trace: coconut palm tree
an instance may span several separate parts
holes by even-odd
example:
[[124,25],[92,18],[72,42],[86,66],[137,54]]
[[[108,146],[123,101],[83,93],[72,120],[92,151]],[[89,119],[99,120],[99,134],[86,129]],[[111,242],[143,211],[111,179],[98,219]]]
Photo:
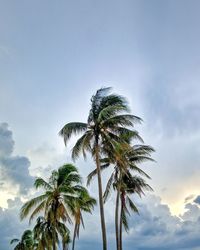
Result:
[[16,238],[11,240],[10,244],[17,243],[17,244],[14,248],[14,250],[33,250],[34,248],[33,249],[34,245],[34,242],[33,235],[31,230],[26,230],[22,235],[21,239],[16,239]]
[[[146,145],[138,145],[130,146],[131,140],[136,138],[142,141],[142,140],[136,132],[136,134],[132,133],[132,135],[121,135],[126,136],[125,143],[115,143],[115,150],[109,150],[109,148],[106,149],[107,154],[107,158],[102,159],[101,162],[103,163],[101,166],[101,171],[112,165],[114,166],[114,170],[111,175],[107,183],[106,188],[104,194],[104,201],[105,203],[111,191],[112,186],[117,192],[116,196],[115,217],[115,222],[116,244],[117,250],[121,250],[120,243],[119,217],[119,210],[120,200],[122,203],[122,196],[120,196],[121,192],[121,186],[125,185],[122,181],[127,180],[122,176],[131,175],[131,171],[133,171],[148,178],[150,178],[142,169],[137,166],[137,164],[143,162],[147,160],[154,161],[150,156],[153,151],[155,150],[151,147]],[[87,185],[89,185],[92,179],[97,173],[96,169],[90,173],[88,177]],[[130,207],[136,211],[137,209],[132,202]],[[130,199],[128,199],[129,204],[130,203]]]
[[67,205],[72,196],[76,196],[76,192],[81,188],[81,178],[77,171],[76,167],[71,164],[66,164],[62,166],[56,171],[53,171],[50,177],[48,182],[41,178],[36,178],[34,185],[36,189],[40,188],[44,190],[44,194],[38,196],[25,203],[21,209],[20,213],[20,217],[23,221],[23,219],[30,215],[29,222],[31,222],[35,216],[43,212],[44,212],[46,218],[51,210],[52,218],[56,221],[60,221],[67,222],[71,223],[71,219],[69,213],[67,209]]
[[36,225],[35,225],[33,230],[34,234],[34,238],[38,243],[37,250],[47,249],[48,250],[56,250],[59,240],[58,232],[57,231],[54,223],[52,223],[50,219],[47,219],[42,216],[41,216],[37,218]]
[[34,236],[35,241],[37,241],[37,246],[36,250],[45,250],[43,249],[52,250],[56,250],[59,243],[59,238],[63,239],[62,240],[62,248],[63,250],[67,250],[69,245],[70,241],[69,231],[65,224],[58,221],[52,221],[50,212],[47,218],[41,216],[37,218],[36,225],[35,225],[33,230]]
[[109,94],[110,88],[100,88],[93,96],[91,100],[91,106],[88,118],[86,123],[78,122],[72,122],[68,123],[63,127],[59,133],[64,139],[65,145],[73,134],[84,133],[77,141],[73,148],[72,152],[72,156],[74,160],[82,153],[85,158],[87,150],[92,156],[95,162],[96,166],[98,181],[99,201],[100,209],[101,225],[103,244],[103,250],[107,250],[106,228],[105,223],[104,212],[103,197],[102,184],[100,162],[100,158],[103,152],[102,149],[102,143],[107,144],[112,150],[113,146],[113,141],[119,141],[120,139],[119,135],[124,132],[129,133],[133,132],[127,127],[133,126],[135,122],[139,122],[142,120],[138,117],[129,114],[129,110],[127,102],[124,97],[114,94]]
[[72,245],[72,250],[76,249],[75,248],[75,241],[76,237],[79,238],[80,225],[82,224],[82,225],[84,229],[84,224],[82,212],[84,212],[91,213],[93,209],[95,204],[96,204],[96,200],[90,196],[87,190],[88,189],[82,188],[79,192],[78,196],[77,198],[73,198],[70,204],[71,212],[74,218],[74,229]]
[[[76,167],[71,164],[66,164],[62,166],[56,171],[53,171],[50,177],[48,182],[41,178],[37,178],[34,184],[37,189],[42,188],[45,193],[38,196],[25,203],[21,209],[20,218],[23,219],[30,215],[29,222],[31,222],[36,216],[42,212],[44,212],[44,218],[38,221],[39,225],[44,226],[46,231],[48,234],[53,236],[49,238],[50,243],[53,244],[53,249],[56,249],[56,246],[58,239],[59,232],[62,239],[64,249],[69,237],[65,234],[62,234],[64,229],[60,223],[65,222],[72,223],[70,215],[70,210],[68,206],[72,199],[76,197],[80,189],[82,188],[81,183],[81,178],[77,171]],[[48,243],[41,240],[39,243],[39,248]]]
[[127,215],[130,215],[129,209],[130,209],[134,212],[138,213],[138,209],[137,208],[131,199],[131,195],[136,194],[140,196],[143,194],[144,196],[144,191],[152,191],[152,189],[146,182],[143,178],[136,176],[132,176],[130,172],[128,171],[127,173],[122,176],[122,180],[120,186],[120,200],[121,202],[120,207],[121,205],[120,211],[120,215],[119,234],[119,242],[120,248],[118,249],[122,250],[122,230],[123,226],[126,232],[130,231],[129,230],[129,227],[127,217]]

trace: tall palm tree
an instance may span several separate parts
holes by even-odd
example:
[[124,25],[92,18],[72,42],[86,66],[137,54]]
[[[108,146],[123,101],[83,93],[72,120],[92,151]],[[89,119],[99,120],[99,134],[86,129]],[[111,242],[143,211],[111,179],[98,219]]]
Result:
[[75,241],[76,237],[79,238],[80,225],[82,224],[82,225],[84,229],[84,224],[82,212],[84,212],[91,213],[93,209],[95,204],[96,204],[96,200],[90,196],[87,190],[88,189],[82,188],[79,192],[78,196],[77,198],[73,198],[70,204],[71,211],[74,218],[75,223],[74,228],[73,238],[72,245],[72,250],[76,249],[75,248]]
[[86,123],[78,122],[72,122],[68,123],[63,127],[59,133],[64,139],[65,145],[73,134],[84,133],[77,141],[72,151],[72,156],[74,160],[82,153],[85,158],[87,150],[92,156],[96,164],[96,166],[98,181],[99,201],[100,209],[101,225],[103,244],[103,250],[107,250],[106,230],[104,212],[103,197],[102,184],[100,163],[100,159],[102,152],[102,143],[109,145],[110,148],[114,148],[113,147],[112,141],[120,141],[119,135],[124,132],[129,133],[133,132],[127,127],[133,126],[135,122],[142,120],[138,117],[129,114],[129,110],[127,102],[124,97],[114,94],[109,94],[110,88],[100,88],[93,96],[91,100],[91,106],[88,118]]
[[11,240],[10,244],[17,243],[17,244],[14,248],[14,250],[33,250],[34,244],[33,235],[31,230],[26,230],[22,235],[21,239],[16,239],[16,238]]
[[[114,166],[114,170],[111,175],[107,183],[105,192],[104,193],[104,201],[105,203],[110,193],[112,186],[117,192],[116,196],[115,217],[115,224],[116,244],[117,250],[121,250],[120,241],[120,237],[119,218],[121,217],[119,214],[119,206],[122,201],[121,188],[124,184],[123,181],[127,179],[123,176],[130,175],[132,171],[136,172],[148,178],[150,178],[142,169],[137,166],[137,164],[143,162],[147,160],[154,161],[150,156],[153,151],[155,150],[151,147],[146,145],[137,145],[131,146],[131,140],[136,138],[142,141],[142,140],[137,133],[130,135],[121,135],[126,136],[125,143],[115,143],[115,150],[109,150],[109,148],[106,149],[107,154],[107,158],[101,160],[102,164],[100,169],[103,170],[112,165]],[[88,179],[87,184],[89,185],[92,179],[97,173],[96,169],[88,175]],[[131,208],[137,210],[137,209],[132,202]],[[131,203],[130,199],[128,199],[129,204]]]

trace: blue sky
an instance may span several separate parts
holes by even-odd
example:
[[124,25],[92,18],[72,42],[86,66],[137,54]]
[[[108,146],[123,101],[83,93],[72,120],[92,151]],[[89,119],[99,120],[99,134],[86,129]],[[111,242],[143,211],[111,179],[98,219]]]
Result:
[[[32,183],[36,175],[47,177],[51,170],[70,159],[69,154],[71,143],[67,151],[57,133],[64,124],[70,121],[86,121],[91,96],[97,88],[104,86],[113,86],[113,91],[126,96],[130,103],[133,113],[142,117],[145,122],[137,128],[147,144],[152,145],[156,150],[154,157],[158,163],[144,165],[144,169],[151,175],[154,192],[138,202],[141,208],[141,217],[135,219],[137,224],[131,221],[133,228],[126,239],[126,249],[131,250],[134,243],[135,250],[165,249],[170,250],[176,249],[199,250],[200,246],[198,233],[200,212],[198,203],[200,176],[199,161],[200,118],[199,114],[200,104],[200,52],[199,47],[200,41],[199,16],[200,2],[192,0],[152,0],[98,1],[94,0],[74,1],[21,1],[8,1],[0,1],[0,155],[0,228],[1,232],[0,246],[7,250],[10,237],[18,236],[26,225],[19,222],[17,214],[22,202],[34,193]],[[87,230],[81,234],[80,249],[92,247],[88,238],[93,230],[98,224],[93,224],[93,219],[87,218]],[[86,176],[93,167],[92,162],[86,163],[81,160],[78,163],[82,176]],[[112,197],[105,209],[108,215],[113,202]],[[112,240],[112,221],[107,221]],[[96,194],[95,183],[91,188],[91,193]],[[98,230],[94,239],[98,248]],[[9,221],[10,216],[17,222],[13,225]],[[94,216],[98,219],[98,209]],[[7,230],[3,227],[7,224]]]

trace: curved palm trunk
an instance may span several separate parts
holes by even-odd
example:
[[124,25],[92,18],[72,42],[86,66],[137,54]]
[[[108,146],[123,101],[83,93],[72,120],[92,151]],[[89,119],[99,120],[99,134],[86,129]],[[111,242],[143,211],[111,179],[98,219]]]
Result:
[[116,201],[115,216],[115,226],[116,240],[116,244],[117,250],[120,250],[119,233],[119,204],[120,192],[118,187]]
[[120,219],[120,226],[118,227],[120,227],[119,231],[120,229],[119,236],[119,241],[120,249],[118,250],[122,250],[122,225],[123,225],[122,221],[122,217],[124,202],[124,195],[122,192],[121,197],[121,204]]
[[57,249],[55,240],[53,243],[53,250],[56,250]]
[[74,250],[75,246],[76,232],[77,228],[77,224],[75,222],[75,225],[73,235],[72,248],[72,250]]
[[106,231],[105,221],[104,212],[103,198],[102,185],[101,174],[100,167],[99,150],[98,137],[96,137],[95,146],[95,158],[97,171],[98,181],[99,200],[100,209],[101,225],[102,234],[103,246],[103,250],[107,250],[107,246]]

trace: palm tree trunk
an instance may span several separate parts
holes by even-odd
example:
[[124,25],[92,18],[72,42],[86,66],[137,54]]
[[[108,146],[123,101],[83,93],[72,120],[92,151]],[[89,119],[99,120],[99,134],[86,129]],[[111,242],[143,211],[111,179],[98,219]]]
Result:
[[53,250],[54,250],[58,249],[56,247],[56,242],[54,240],[53,245]]
[[77,228],[77,224],[75,223],[74,231],[73,236],[72,246],[72,250],[74,250],[75,246],[76,232]]
[[103,198],[102,185],[101,174],[100,167],[99,150],[98,137],[96,137],[95,144],[95,158],[97,171],[98,181],[99,200],[100,209],[101,225],[102,234],[103,246],[103,250],[107,250],[107,246],[106,231],[105,221],[104,212]]
[[115,226],[116,240],[116,244],[117,250],[120,250],[119,233],[119,203],[120,193],[119,188],[118,186],[117,191],[116,203],[115,214]]
[[119,240],[119,246],[120,246],[119,250],[122,250],[122,219],[123,205],[123,196],[121,193],[121,204],[120,219],[120,225]]

